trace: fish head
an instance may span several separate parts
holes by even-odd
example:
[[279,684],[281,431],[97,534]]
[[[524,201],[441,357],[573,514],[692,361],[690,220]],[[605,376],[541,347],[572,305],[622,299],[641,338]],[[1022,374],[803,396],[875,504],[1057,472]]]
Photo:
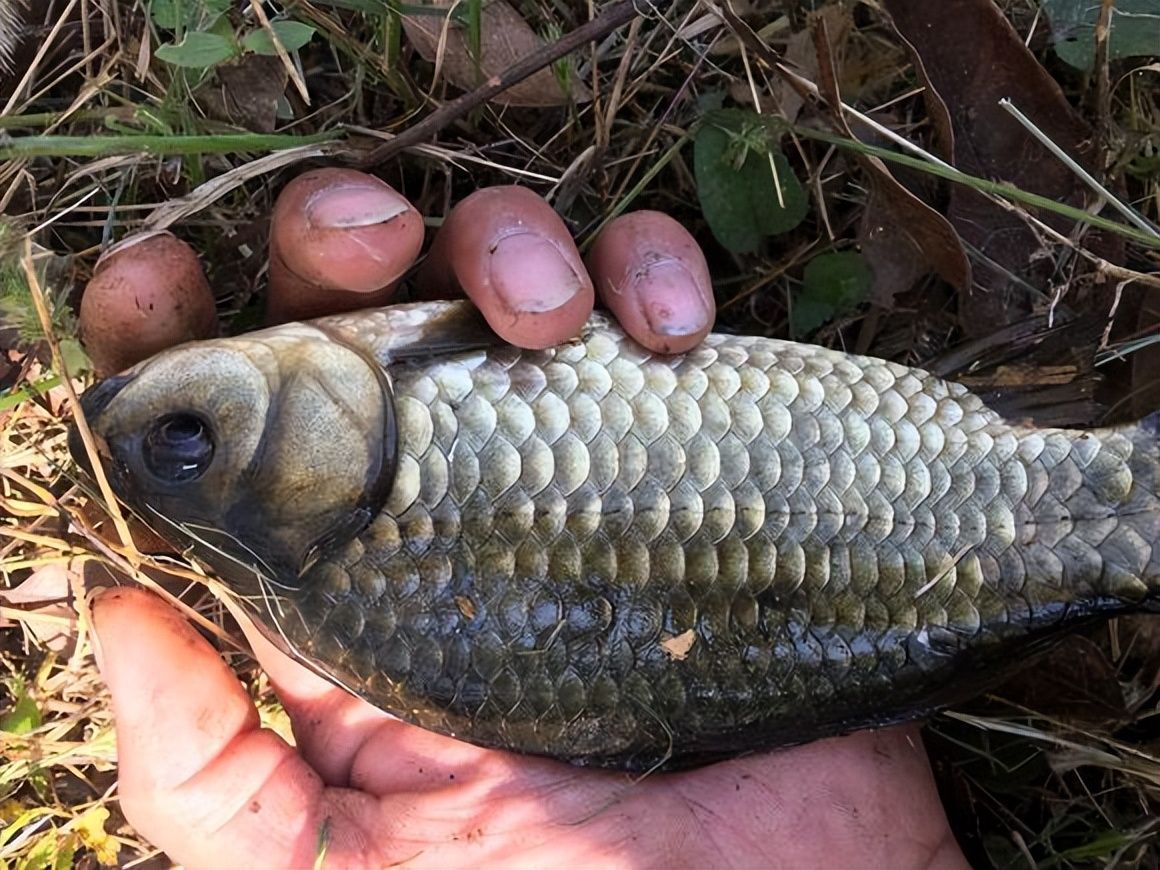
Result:
[[[190,549],[226,579],[251,571],[280,585],[291,587],[320,555],[349,541],[368,524],[388,496],[395,462],[396,438],[390,388],[382,368],[365,354],[306,324],[293,324],[240,337],[192,343],[167,350],[88,390],[80,403],[114,494],[166,538]],[[88,468],[87,452],[75,427],[69,444],[75,459]]]

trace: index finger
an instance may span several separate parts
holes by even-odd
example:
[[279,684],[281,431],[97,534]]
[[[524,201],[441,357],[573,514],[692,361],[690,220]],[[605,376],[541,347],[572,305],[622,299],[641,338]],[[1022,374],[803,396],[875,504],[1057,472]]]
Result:
[[576,337],[590,314],[595,300],[593,286],[566,225],[541,197],[525,188],[511,186],[487,188],[474,192],[452,209],[434,242],[419,279],[428,293],[445,296],[461,290],[475,303],[498,336],[518,346],[533,349],[549,347]]

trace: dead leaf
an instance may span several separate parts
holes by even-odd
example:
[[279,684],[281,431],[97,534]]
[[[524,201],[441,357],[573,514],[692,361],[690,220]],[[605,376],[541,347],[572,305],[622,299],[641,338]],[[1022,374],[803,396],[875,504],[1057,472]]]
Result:
[[871,191],[860,229],[860,242],[876,277],[871,291],[873,302],[889,308],[895,294],[909,288],[919,278],[932,271],[961,292],[970,288],[972,271],[959,237],[949,220],[904,187],[877,157],[865,157],[860,161],[868,173]]
[[923,361],[923,367],[935,374],[965,383],[993,409],[1010,421],[1031,422],[1040,426],[1087,426],[1100,417],[1104,410],[1095,398],[1100,379],[1090,349],[1098,339],[1103,323],[1090,317],[1064,316],[1058,311],[1052,323],[1046,313],[1021,320],[1009,325],[993,324],[990,330],[945,351],[939,357]]
[[1079,370],[1073,365],[1038,366],[1022,364],[1000,365],[993,373],[985,377],[975,378],[968,376],[960,378],[958,382],[965,386],[994,388],[1013,387],[1019,388],[1071,384],[1076,378]]
[[[1155,375],[1160,369],[1160,342],[1142,347],[1131,354],[1131,404],[1134,416],[1142,417],[1155,411],[1160,407],[1160,379]],[[1160,329],[1160,300],[1155,293],[1141,294],[1140,306],[1137,316],[1136,335],[1141,337],[1150,335],[1155,336]]]
[[1051,716],[1072,724],[1111,729],[1131,720],[1120,685],[1116,669],[1104,651],[1088,637],[1073,635],[1063,639],[1045,655],[1036,667],[1019,672],[995,692],[997,696],[1014,701],[1042,715]]
[[[819,74],[819,59],[812,32],[808,29],[795,32],[787,41],[783,57],[802,77],[810,81],[817,81]],[[852,12],[845,7],[834,5],[824,7],[813,15],[819,20],[823,21],[832,45],[842,46],[848,38],[853,26]],[[789,123],[795,123],[806,101],[804,95],[786,77],[780,77],[774,84],[772,92],[781,115]]]
[[457,608],[463,617],[469,621],[474,619],[476,614],[476,609],[473,601],[467,596],[458,595],[454,597]]
[[696,638],[694,631],[690,629],[678,635],[667,637],[660,642],[661,648],[672,658],[679,661],[685,659],[694,645]]
[[[880,158],[858,154],[855,158],[866,174],[871,192],[860,225],[860,246],[875,275],[870,297],[879,307],[890,308],[896,293],[906,291],[921,277],[933,271],[956,289],[965,290],[971,285],[971,267],[957,235],[947,219],[921,200],[900,183]],[[827,16],[820,14],[810,18],[817,60],[817,82],[835,124],[852,138],[863,141],[873,138],[871,131],[855,132],[840,110],[839,80]]]
[[0,615],[0,629],[23,625],[42,647],[68,656],[75,644],[77,633],[77,616],[72,604],[72,583],[79,579],[65,562],[53,562],[37,569],[15,588],[0,592],[0,603],[7,611]]
[[[405,15],[402,20],[404,29],[413,46],[425,60],[435,63],[441,74],[457,88],[470,91],[545,45],[544,41],[506,0],[494,0],[484,7],[481,18],[479,59],[473,58],[465,28],[441,15]],[[493,98],[494,102],[506,105],[530,107],[550,107],[591,100],[590,90],[573,74],[570,78],[568,92],[561,84],[552,68],[546,67]],[[451,11],[451,5],[429,3],[432,9]]]
[[279,58],[272,56],[248,54],[236,62],[219,65],[215,70],[215,79],[198,90],[198,98],[208,115],[255,132],[271,133],[276,127],[278,105],[284,93],[288,80],[287,72]]
[[[903,39],[909,44],[925,70],[932,96],[937,95],[947,109],[953,134],[954,164],[968,174],[1009,182],[1022,189],[1082,208],[1087,192],[1075,175],[1031,136],[998,102],[1009,98],[1061,148],[1093,173],[1098,160],[1090,129],[1068,103],[1061,89],[1039,64],[992,0],[886,0],[885,5]],[[964,242],[984,255],[974,268],[972,288],[960,297],[960,321],[968,334],[977,336],[1028,315],[1042,298],[1026,288],[1049,289],[1057,259],[1023,219],[964,185],[954,185],[947,217]],[[1041,219],[1065,235],[1073,229],[1069,221],[1045,215]],[[1123,246],[1111,241],[1104,258],[1117,262]],[[1090,249],[1099,241],[1093,233],[1084,243]]]

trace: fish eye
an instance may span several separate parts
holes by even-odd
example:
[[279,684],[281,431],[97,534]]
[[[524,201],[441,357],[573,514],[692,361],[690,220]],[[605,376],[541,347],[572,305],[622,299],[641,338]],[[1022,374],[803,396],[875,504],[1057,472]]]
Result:
[[175,413],[161,418],[151,428],[144,438],[143,455],[147,468],[159,478],[168,482],[181,483],[197,480],[207,469],[214,455],[214,444],[211,431],[205,422],[196,415],[188,413]]

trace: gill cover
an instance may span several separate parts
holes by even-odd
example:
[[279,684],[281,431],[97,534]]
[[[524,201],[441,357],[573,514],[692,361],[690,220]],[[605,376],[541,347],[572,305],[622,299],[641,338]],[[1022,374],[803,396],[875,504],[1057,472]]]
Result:
[[[153,525],[177,532],[202,559],[231,581],[253,570],[276,584],[291,587],[321,552],[346,542],[364,528],[388,496],[394,470],[396,435],[390,391],[384,371],[370,358],[312,325],[293,324],[236,338],[193,343],[166,351],[89,391],[81,402],[116,494]],[[83,462],[78,439],[73,438],[73,455]]]

